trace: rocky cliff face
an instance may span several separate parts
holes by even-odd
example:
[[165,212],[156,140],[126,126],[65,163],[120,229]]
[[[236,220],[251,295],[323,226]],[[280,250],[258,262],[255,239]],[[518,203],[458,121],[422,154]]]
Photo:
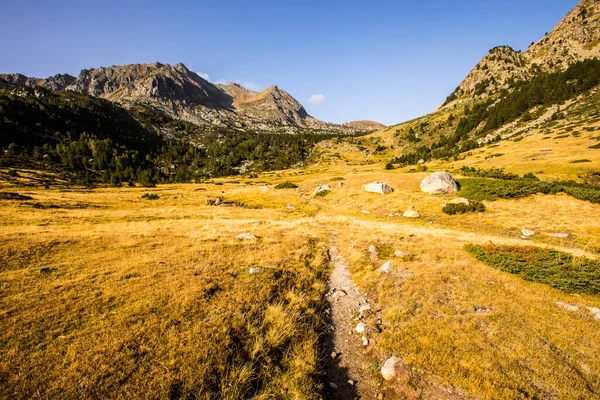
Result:
[[386,128],[386,125],[384,125],[378,122],[366,120],[360,120],[358,121],[353,121],[345,123],[344,125],[358,130],[369,131],[375,131],[380,130]]
[[508,89],[513,82],[528,79],[541,72],[552,72],[566,69],[571,63],[589,58],[600,57],[600,0],[583,0],[565,16],[553,30],[537,42],[532,44],[525,52],[516,51],[507,46],[502,46],[492,49],[475,67],[467,76],[448,99],[447,104],[455,104],[456,102],[478,100],[486,97],[503,89]]

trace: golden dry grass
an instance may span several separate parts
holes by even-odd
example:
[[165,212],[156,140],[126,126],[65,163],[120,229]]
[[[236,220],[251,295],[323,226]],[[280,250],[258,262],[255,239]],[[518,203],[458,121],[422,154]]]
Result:
[[[88,192],[3,188],[32,196],[33,201],[0,201],[0,256],[4,261],[0,274],[2,292],[0,380],[4,397],[138,397],[140,393],[155,398],[181,397],[218,398],[318,398],[320,394],[318,329],[322,321],[322,298],[328,271],[325,248],[328,236],[335,235],[355,280],[382,312],[382,333],[372,339],[380,356],[398,354],[414,373],[428,375],[431,380],[478,398],[593,398],[600,394],[599,323],[585,308],[573,313],[556,306],[557,301],[588,307],[600,307],[599,296],[572,295],[495,270],[473,259],[462,247],[467,243],[523,244],[519,230],[530,228],[538,233],[526,243],[592,257],[600,255],[599,206],[564,195],[538,195],[518,200],[487,201],[485,214],[445,215],[440,204],[455,196],[428,196],[419,191],[419,183],[427,174],[384,170],[381,164],[350,166],[341,164],[263,174],[257,179],[219,179],[223,185],[167,185],[154,189],[98,189]],[[365,253],[371,243],[383,250],[380,262],[391,260],[395,264],[390,275],[381,274]],[[558,157],[530,166],[516,154],[514,172],[535,172],[565,161]],[[375,180],[389,182],[396,191],[388,195],[365,194],[363,186]],[[209,207],[205,201],[218,196],[238,207]],[[258,242],[239,242],[232,237],[247,231],[260,236]],[[396,215],[413,205],[423,218],[411,220]],[[331,184],[332,192],[323,198],[312,194],[319,184]],[[272,186],[283,181],[295,182],[300,188],[276,190]],[[565,176],[578,175],[587,166],[573,163]],[[396,248],[414,255],[400,260],[391,255]],[[486,166],[478,158],[466,158],[465,165]],[[547,233],[569,232],[569,239],[555,239]],[[265,267],[263,274],[249,275],[249,267]],[[140,199],[145,192],[159,194],[159,200]]]

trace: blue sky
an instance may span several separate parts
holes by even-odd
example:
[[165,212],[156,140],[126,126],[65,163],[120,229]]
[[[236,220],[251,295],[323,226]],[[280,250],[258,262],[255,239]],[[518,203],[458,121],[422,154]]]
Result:
[[106,0],[101,2],[34,0],[2,0],[2,23],[0,27],[0,73],[19,72],[29,76],[44,77],[58,73],[78,74],[82,68],[134,63],[164,62],[174,64],[181,61],[194,71],[208,75],[212,81],[237,81],[255,90],[275,84],[287,91],[303,103],[310,114],[320,119],[339,123],[359,119],[371,119],[387,124],[394,124],[425,114],[439,105],[490,48],[504,44],[523,50],[553,28],[567,12],[577,4],[577,0],[489,0],[331,1],[191,1],[122,1]]

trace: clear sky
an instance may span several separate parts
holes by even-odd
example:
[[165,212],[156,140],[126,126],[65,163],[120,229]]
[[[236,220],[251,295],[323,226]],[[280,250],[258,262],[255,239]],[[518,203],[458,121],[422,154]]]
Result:
[[522,51],[553,28],[567,12],[577,4],[578,0],[503,0],[315,1],[311,0],[245,1],[201,1],[185,0],[159,1],[5,0],[0,3],[0,73],[19,72],[29,76],[45,77],[59,73],[78,74],[82,68],[157,61],[174,64],[180,61],[196,72],[206,74],[213,81],[237,81],[256,91],[275,84],[287,91],[303,103],[310,114],[320,119],[339,123],[359,119],[371,119],[387,124],[395,124],[427,113],[442,103],[470,70],[493,46],[506,44]]

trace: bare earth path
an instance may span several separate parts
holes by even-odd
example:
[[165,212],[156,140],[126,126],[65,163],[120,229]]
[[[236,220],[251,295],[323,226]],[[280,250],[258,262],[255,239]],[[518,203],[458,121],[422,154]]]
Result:
[[327,369],[326,373],[327,379],[325,393],[327,399],[351,400],[356,399],[376,399],[378,392],[373,378],[368,371],[368,366],[373,361],[368,346],[363,345],[363,336],[368,337],[368,332],[358,333],[355,329],[358,322],[360,307],[368,305],[368,301],[358,290],[351,277],[340,251],[334,246],[335,242],[332,237],[329,251],[333,269],[329,282],[329,289],[326,299],[329,311],[328,332],[326,339]]

